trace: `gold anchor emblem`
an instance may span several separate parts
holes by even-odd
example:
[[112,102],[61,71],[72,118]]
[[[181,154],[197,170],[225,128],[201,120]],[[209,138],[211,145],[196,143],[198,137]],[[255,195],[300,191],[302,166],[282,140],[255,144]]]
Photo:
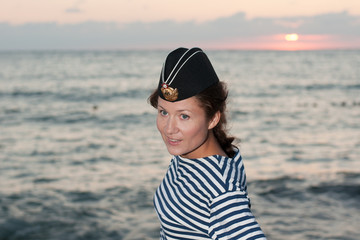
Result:
[[173,88],[168,86],[168,85],[164,83],[162,86],[161,91],[165,99],[169,101],[175,101],[178,97],[178,92],[177,88],[173,89]]

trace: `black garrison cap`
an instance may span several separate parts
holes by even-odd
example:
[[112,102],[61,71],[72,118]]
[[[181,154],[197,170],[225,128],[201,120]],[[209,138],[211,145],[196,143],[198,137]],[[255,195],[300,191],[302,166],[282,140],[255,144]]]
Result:
[[219,80],[212,65],[207,56],[200,48],[193,48],[189,49],[183,48],[179,48],[171,52],[170,52],[165,61],[161,73],[158,88],[158,93],[160,97],[168,101],[179,101],[194,96],[213,85],[219,82]]

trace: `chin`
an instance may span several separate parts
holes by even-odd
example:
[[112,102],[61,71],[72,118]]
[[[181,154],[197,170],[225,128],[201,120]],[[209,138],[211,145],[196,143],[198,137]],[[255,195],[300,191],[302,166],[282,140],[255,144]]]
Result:
[[184,152],[173,150],[168,149],[168,152],[172,155],[182,155],[183,153]]
[[182,155],[186,152],[180,149],[174,149],[174,147],[167,147],[168,152],[172,155]]

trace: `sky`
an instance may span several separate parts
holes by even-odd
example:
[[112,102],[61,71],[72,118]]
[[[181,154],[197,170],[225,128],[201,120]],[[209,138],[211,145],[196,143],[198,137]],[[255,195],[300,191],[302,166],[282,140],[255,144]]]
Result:
[[300,50],[337,49],[360,49],[360,0],[350,0],[333,1],[325,0],[213,0],[176,0],[172,1],[158,0],[35,0],[0,0],[0,50],[61,49],[165,49],[181,46],[198,46],[211,49],[239,49]]

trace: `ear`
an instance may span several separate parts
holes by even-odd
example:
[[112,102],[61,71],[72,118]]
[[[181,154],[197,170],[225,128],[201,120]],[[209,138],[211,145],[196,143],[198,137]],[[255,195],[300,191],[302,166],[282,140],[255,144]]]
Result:
[[214,115],[212,119],[210,120],[208,128],[209,130],[212,129],[219,123],[221,115],[220,111],[217,111]]

